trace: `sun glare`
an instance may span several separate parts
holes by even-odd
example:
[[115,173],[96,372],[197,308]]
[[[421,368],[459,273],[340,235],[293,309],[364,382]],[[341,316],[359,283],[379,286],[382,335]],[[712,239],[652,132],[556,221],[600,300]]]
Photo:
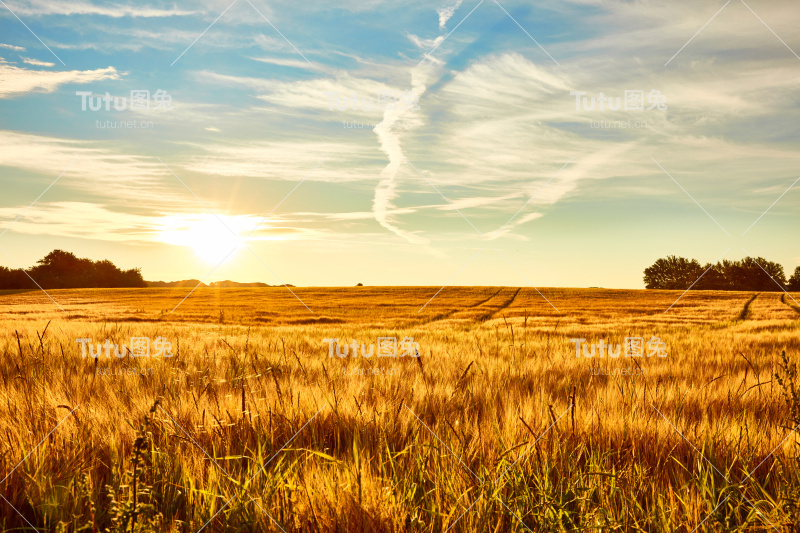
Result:
[[207,263],[217,264],[228,258],[234,256],[243,245],[241,234],[249,230],[250,222],[239,217],[221,216],[206,214],[169,216],[165,218],[160,235],[162,241],[171,244],[190,248],[198,258]]

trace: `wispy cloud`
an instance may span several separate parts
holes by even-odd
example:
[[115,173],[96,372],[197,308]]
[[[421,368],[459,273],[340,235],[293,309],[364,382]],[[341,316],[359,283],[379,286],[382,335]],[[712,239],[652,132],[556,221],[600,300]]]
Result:
[[203,71],[197,75],[202,78],[224,84],[246,86],[257,91],[260,100],[283,107],[302,110],[329,111],[328,115],[316,115],[320,120],[328,116],[332,120],[342,120],[341,112],[346,110],[346,117],[359,116],[381,117],[382,112],[378,105],[378,97],[382,94],[400,91],[385,83],[366,78],[361,78],[342,73],[334,76],[295,81],[284,81],[272,79],[223,75],[207,71]]
[[194,15],[198,11],[186,11],[175,8],[171,9],[163,9],[146,6],[125,5],[121,4],[101,5],[92,2],[78,1],[63,2],[58,0],[29,0],[23,4],[15,7],[15,11],[21,14],[38,16],[49,15],[100,15],[114,18],[129,17],[140,17],[144,18],[163,17]]
[[69,71],[51,71],[31,70],[7,64],[0,65],[0,99],[12,98],[31,93],[52,93],[64,84],[84,84],[102,80],[115,80],[120,79],[120,75],[114,67],[84,71],[75,70]]
[[22,57],[22,59],[25,64],[29,64],[35,66],[51,67],[55,66],[55,63],[51,62],[42,61],[37,59],[32,58]]
[[447,21],[454,15],[455,11],[459,8],[462,3],[462,0],[456,0],[456,2],[447,5],[437,10],[437,13],[439,17],[439,26],[440,30],[444,30],[446,26]]
[[[312,237],[321,233],[311,230],[293,227],[280,217],[274,217],[274,222],[255,215],[219,215],[225,225],[223,226],[214,214],[189,212],[179,213],[160,212],[143,214],[126,211],[119,206],[76,201],[37,202],[14,226],[13,232],[30,235],[43,235],[62,238],[80,238],[100,241],[136,244],[163,243],[180,246],[202,248],[205,241],[215,240],[223,244],[234,238],[227,227],[244,241],[270,241]],[[7,225],[19,215],[25,206],[0,207],[0,224]]]
[[[104,241],[142,243],[155,240],[157,233],[151,216],[139,215],[112,210],[105,206],[84,202],[44,202],[38,203],[25,214],[14,226],[13,232],[31,235],[43,235],[74,238],[85,238]],[[0,219],[5,223],[16,218],[24,207],[16,206],[0,208]]]
[[253,141],[246,144],[221,142],[192,144],[198,153],[189,157],[181,166],[187,171],[219,176],[259,178],[267,180],[297,181],[320,161],[327,161],[308,177],[308,181],[333,182],[339,183],[374,179],[375,161],[378,155],[376,150],[364,146],[355,140],[344,137],[336,141],[321,140],[291,141]]
[[412,43],[418,48],[422,50],[428,51],[433,48],[437,47],[443,41],[445,37],[441,35],[433,39],[425,39],[413,34],[408,33],[407,36]]
[[8,44],[0,43],[0,48],[9,49],[15,51],[24,51],[27,50],[23,47]]
[[[176,194],[167,172],[156,158],[126,154],[119,145],[111,141],[88,141],[44,136],[0,130],[0,160],[3,166],[47,177],[52,181],[52,177],[61,174],[71,163],[76,162],[59,182],[58,188],[70,190],[84,198],[88,195],[109,197],[118,203],[147,202],[152,209],[185,204],[188,200],[183,193]],[[20,175],[19,171],[7,174],[10,178]]]
[[287,67],[297,68],[305,70],[318,70],[322,69],[322,65],[316,65],[310,64],[306,61],[302,60],[286,59],[282,58],[260,57],[251,57],[253,60],[264,63]]

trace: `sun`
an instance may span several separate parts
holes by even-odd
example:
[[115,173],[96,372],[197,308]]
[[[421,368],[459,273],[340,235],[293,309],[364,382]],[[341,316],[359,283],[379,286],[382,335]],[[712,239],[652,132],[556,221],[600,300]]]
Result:
[[243,244],[241,236],[243,224],[234,217],[220,216],[209,214],[188,214],[164,217],[160,240],[170,244],[190,248],[197,258],[207,263],[216,265],[235,255]]

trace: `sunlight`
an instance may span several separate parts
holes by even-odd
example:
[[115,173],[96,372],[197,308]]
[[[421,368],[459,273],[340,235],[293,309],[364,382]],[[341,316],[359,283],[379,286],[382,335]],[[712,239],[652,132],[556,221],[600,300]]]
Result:
[[242,234],[248,233],[257,223],[249,217],[216,216],[212,214],[185,214],[165,217],[159,236],[163,242],[192,249],[195,255],[204,262],[215,265],[223,261],[230,254],[229,259],[237,254],[244,245]]

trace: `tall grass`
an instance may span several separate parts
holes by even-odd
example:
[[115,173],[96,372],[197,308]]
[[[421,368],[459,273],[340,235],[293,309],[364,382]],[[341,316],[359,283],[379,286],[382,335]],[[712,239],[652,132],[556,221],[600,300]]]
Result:
[[[27,293],[3,297],[0,350],[2,477],[22,461],[0,486],[2,531],[198,531],[317,531],[321,532],[556,531],[694,531],[773,531],[797,531],[800,476],[797,466],[797,374],[793,371],[800,345],[800,317],[779,295],[691,294],[668,313],[662,313],[679,294],[659,291],[545,291],[549,299],[562,302],[557,313],[532,291],[502,288],[445,291],[418,317],[408,299],[428,294],[418,287],[407,292],[360,289],[360,312],[347,291],[312,292],[300,296],[317,302],[330,321],[309,322],[302,306],[269,325],[252,322],[270,308],[290,305],[276,292],[202,292],[182,316],[161,313],[167,299],[135,298],[128,290],[97,293],[111,310],[105,317],[82,306],[80,292],[62,291],[69,317],[58,317]],[[620,343],[625,337],[654,335],[668,343],[668,358],[576,359],[572,337]],[[122,343],[139,336],[171,339],[176,356],[168,359],[83,359],[76,338]],[[329,358],[325,337],[368,344],[383,336],[412,337],[420,344],[421,358]],[[589,368],[639,366],[644,376],[597,376]],[[97,369],[135,366],[152,368],[150,375],[100,376]],[[353,368],[398,367],[399,375],[353,375]]]

